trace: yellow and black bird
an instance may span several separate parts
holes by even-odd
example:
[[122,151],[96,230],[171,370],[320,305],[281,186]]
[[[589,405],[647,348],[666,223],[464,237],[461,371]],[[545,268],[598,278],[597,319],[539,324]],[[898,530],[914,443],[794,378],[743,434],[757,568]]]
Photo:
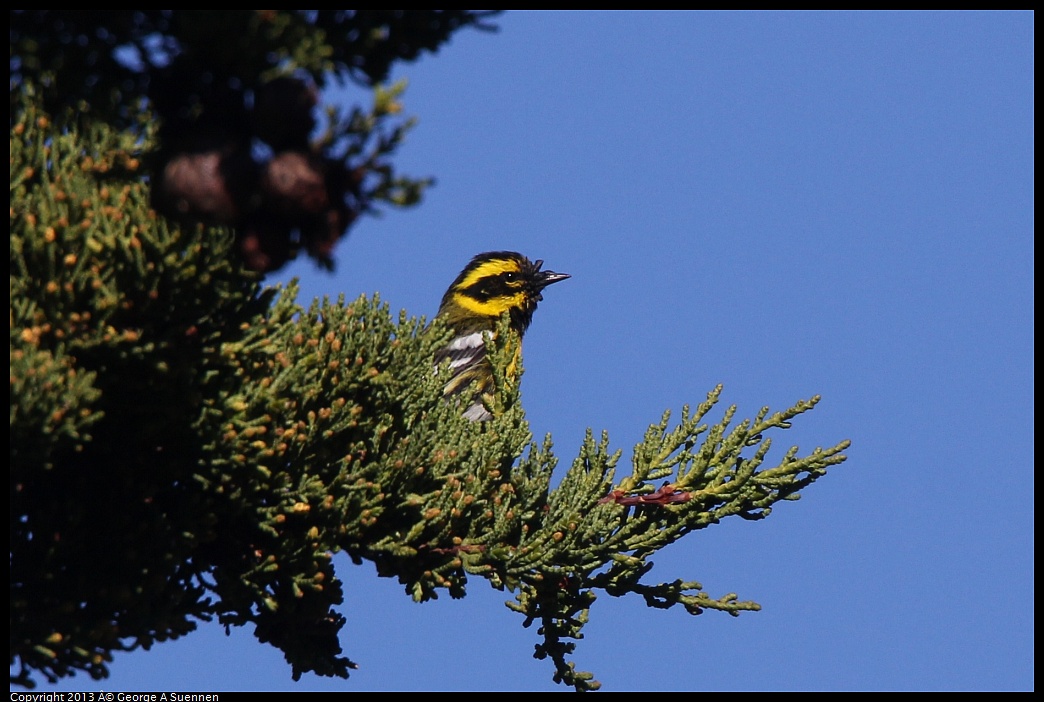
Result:
[[437,315],[455,332],[448,344],[436,353],[436,365],[448,360],[451,375],[443,390],[446,398],[471,390],[471,401],[463,415],[473,421],[485,421],[492,418],[484,400],[493,390],[493,369],[486,353],[484,332],[495,335],[499,320],[506,312],[510,318],[510,330],[516,338],[511,365],[504,372],[509,379],[516,373],[521,350],[521,339],[529,325],[544,288],[553,283],[570,278],[568,274],[540,270],[544,261],[532,261],[517,252],[499,251],[479,254],[464,268],[445,293]]

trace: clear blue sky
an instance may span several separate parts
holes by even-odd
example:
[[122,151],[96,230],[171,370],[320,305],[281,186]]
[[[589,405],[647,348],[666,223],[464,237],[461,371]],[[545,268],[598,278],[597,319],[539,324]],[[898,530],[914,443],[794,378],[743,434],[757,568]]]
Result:
[[[362,222],[339,247],[334,276],[300,262],[277,277],[301,276],[303,297],[378,292],[393,308],[431,317],[447,284],[474,253],[494,249],[516,249],[574,277],[548,291],[526,339],[523,399],[535,436],[551,432],[564,465],[575,455],[586,428],[605,429],[626,454],[663,410],[701,401],[718,382],[743,417],[820,393],[824,401],[776,440],[776,456],[793,443],[805,450],[851,438],[850,460],[760,523],[732,520],[691,535],[656,558],[649,580],[696,579],[715,597],[730,592],[762,603],[763,611],[739,616],[648,610],[639,598],[599,598],[574,660],[611,690],[1027,690],[1034,688],[1033,414],[1034,16],[1025,13],[517,13],[500,16],[500,34],[463,31],[440,53],[399,69],[410,81],[404,107],[421,120],[396,162],[405,173],[439,179],[421,207]],[[215,625],[153,650],[117,656],[109,681],[78,678],[40,690],[551,690],[553,667],[531,657],[537,638],[482,580],[474,579],[467,598],[416,605],[395,582],[341,559],[339,573],[346,583],[344,649],[361,666],[348,681],[307,676],[295,685],[280,654],[240,630],[227,639]],[[341,100],[367,100],[353,88]]]

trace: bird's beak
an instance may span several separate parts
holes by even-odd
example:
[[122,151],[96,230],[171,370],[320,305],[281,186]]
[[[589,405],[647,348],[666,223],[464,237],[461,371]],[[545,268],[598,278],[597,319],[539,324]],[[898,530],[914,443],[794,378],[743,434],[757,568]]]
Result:
[[545,287],[553,283],[561,281],[570,278],[570,274],[558,273],[551,271],[544,271],[540,273],[541,278],[540,283],[541,288]]

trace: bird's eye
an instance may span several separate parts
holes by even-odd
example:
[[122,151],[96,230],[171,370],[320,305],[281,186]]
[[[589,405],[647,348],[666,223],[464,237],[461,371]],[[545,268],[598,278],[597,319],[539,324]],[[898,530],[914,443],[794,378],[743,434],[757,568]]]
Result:
[[507,272],[503,274],[503,279],[507,282],[513,282],[518,280],[518,272]]

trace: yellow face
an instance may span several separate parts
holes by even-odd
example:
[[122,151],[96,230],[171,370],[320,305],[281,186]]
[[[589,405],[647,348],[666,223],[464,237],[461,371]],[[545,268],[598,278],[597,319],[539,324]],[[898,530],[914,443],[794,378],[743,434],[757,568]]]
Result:
[[499,258],[482,262],[465,272],[452,289],[455,294],[454,302],[472,313],[490,317],[498,317],[508,311],[525,307],[527,303],[526,281],[519,260],[507,258]]

